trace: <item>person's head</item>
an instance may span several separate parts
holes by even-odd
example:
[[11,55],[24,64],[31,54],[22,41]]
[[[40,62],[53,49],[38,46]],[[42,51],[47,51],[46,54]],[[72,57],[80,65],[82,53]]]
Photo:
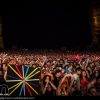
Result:
[[68,69],[72,70],[71,69],[73,68],[72,64],[70,64]]
[[47,73],[49,71],[49,67],[46,67],[45,70]]
[[76,72],[79,76],[81,73],[81,68],[77,68],[76,71]]
[[58,69],[57,71],[56,69],[55,76],[56,77],[58,78],[61,77],[61,70]]
[[82,70],[82,77],[87,77],[86,71],[84,70]]
[[51,77],[49,75],[45,75],[43,78],[43,84],[45,85],[47,81],[51,81]]
[[64,60],[62,59],[60,59],[59,64],[64,64]]
[[95,77],[98,77],[99,75],[99,71],[97,69],[95,72]]
[[91,63],[89,64],[91,68],[94,66],[94,63]]
[[89,72],[91,70],[90,66],[88,66],[87,69]]

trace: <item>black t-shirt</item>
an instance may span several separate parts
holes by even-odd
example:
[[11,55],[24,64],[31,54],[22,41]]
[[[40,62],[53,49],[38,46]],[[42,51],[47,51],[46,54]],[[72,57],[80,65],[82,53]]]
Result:
[[62,78],[58,77],[60,78],[55,77],[54,80],[54,84],[57,88],[58,87],[60,79]]

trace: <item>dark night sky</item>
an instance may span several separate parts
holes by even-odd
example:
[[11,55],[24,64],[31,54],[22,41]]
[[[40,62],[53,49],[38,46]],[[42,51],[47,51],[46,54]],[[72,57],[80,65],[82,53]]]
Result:
[[[10,47],[11,44],[17,46],[17,47],[30,48],[60,48],[64,46],[67,47],[83,47],[90,42],[91,37],[90,34],[90,29],[89,20],[90,22],[89,15],[89,2],[87,2],[83,0],[81,0],[85,2],[76,2],[76,0],[69,0],[71,1],[66,3],[64,2],[51,2],[53,3],[48,2],[30,3],[24,2],[22,7],[21,3],[19,6],[17,6],[9,7],[7,10],[7,16],[3,16],[3,22],[4,26],[3,30],[5,38],[5,41],[6,47]],[[8,41],[9,39],[9,43]]]

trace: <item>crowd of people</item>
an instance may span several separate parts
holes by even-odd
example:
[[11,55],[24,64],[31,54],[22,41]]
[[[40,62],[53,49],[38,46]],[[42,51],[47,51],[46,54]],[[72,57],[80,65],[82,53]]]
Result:
[[100,54],[98,53],[87,53],[63,52],[55,51],[57,52],[49,51],[51,52],[43,51],[38,51],[40,52],[32,51],[26,51],[20,50],[22,51],[11,51],[1,52],[0,55],[0,83],[1,81],[1,80],[6,82],[7,69],[7,65],[9,64],[18,65],[30,65],[30,67],[35,67],[33,68],[40,67],[41,67],[41,71],[39,84],[40,84],[39,94],[42,96],[99,96],[100,94]]

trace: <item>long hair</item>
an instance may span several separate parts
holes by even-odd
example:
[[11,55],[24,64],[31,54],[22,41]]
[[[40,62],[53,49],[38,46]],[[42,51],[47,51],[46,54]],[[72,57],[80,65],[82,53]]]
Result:
[[50,82],[51,80],[51,76],[47,75],[44,76],[42,81],[43,85],[46,85],[46,81],[45,83],[46,77],[49,77]]
[[88,78],[87,75],[86,71],[84,70],[83,69],[80,77],[82,79],[83,77],[82,73],[85,72],[86,74],[86,78]]

